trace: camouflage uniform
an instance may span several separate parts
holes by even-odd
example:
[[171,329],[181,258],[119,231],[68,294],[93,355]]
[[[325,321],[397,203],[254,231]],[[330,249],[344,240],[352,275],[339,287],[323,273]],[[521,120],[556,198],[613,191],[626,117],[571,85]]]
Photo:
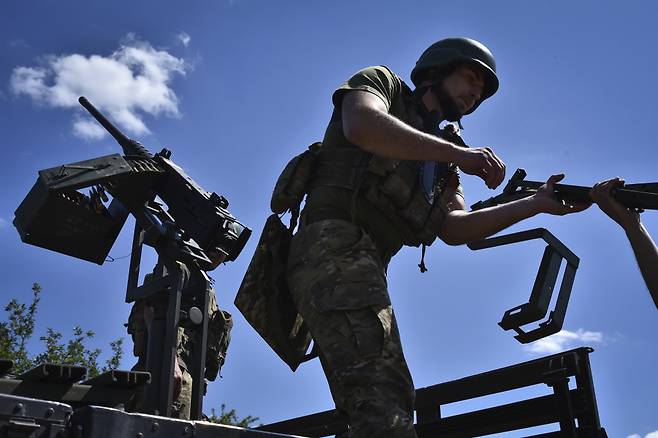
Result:
[[350,420],[349,437],[415,437],[413,421],[414,386],[403,355],[397,326],[386,288],[385,267],[370,236],[357,226],[347,221],[330,219],[316,222],[303,228],[293,239],[288,266],[288,278],[293,298],[320,351],[321,360],[337,409],[347,414]]
[[[218,308],[215,291],[211,290],[209,295],[208,312],[208,324],[206,362],[205,378],[214,381],[224,362],[227,348],[230,341],[230,332],[232,328],[232,319],[230,314]],[[177,337],[177,360],[182,376],[180,392],[172,402],[172,418],[189,419],[192,395],[192,377],[188,370],[188,363],[192,356],[195,346],[194,330],[190,328],[179,327]],[[136,371],[146,371],[146,352],[148,336],[144,314],[144,306],[150,304],[145,300],[138,300],[134,304],[130,314],[127,329],[133,340],[133,355],[139,359],[132,369]],[[143,392],[139,391],[127,406],[128,411],[140,411],[143,403]],[[148,283],[155,275],[147,274],[143,282]],[[186,307],[187,296],[183,293],[182,308]],[[189,271],[183,266],[185,278],[190,279]],[[154,318],[165,318],[164,313],[160,315],[154,315]],[[166,312],[166,306],[159,306],[162,312]]]

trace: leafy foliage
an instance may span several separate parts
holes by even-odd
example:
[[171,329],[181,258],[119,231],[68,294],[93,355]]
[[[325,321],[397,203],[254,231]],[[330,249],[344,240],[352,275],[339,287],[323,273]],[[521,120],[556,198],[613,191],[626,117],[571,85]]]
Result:
[[25,303],[19,303],[16,297],[12,299],[4,309],[8,314],[8,322],[0,322],[0,357],[10,359],[14,362],[14,367],[18,372],[26,370],[30,368],[32,364],[26,346],[34,331],[36,311],[40,300],[41,286],[35,282],[32,286],[33,297],[32,302],[28,307]]
[[[110,343],[111,355],[103,367],[99,367],[98,360],[102,352],[100,348],[89,349],[86,344],[94,338],[94,332],[90,330],[85,331],[79,326],[73,327],[73,337],[65,342],[62,333],[51,328],[47,328],[46,335],[39,338],[45,345],[46,350],[32,357],[27,350],[27,342],[33,337],[38,306],[40,301],[41,287],[37,282],[32,284],[32,300],[30,304],[21,303],[15,298],[11,299],[5,308],[8,315],[8,320],[0,323],[0,358],[12,360],[14,364],[12,372],[20,374],[40,364],[47,363],[58,363],[85,366],[88,370],[88,377],[93,377],[103,372],[119,368],[123,353],[123,339],[120,338]],[[208,420],[215,423],[226,424],[242,427],[248,427],[259,419],[250,415],[240,419],[234,409],[226,410],[226,406],[222,404],[218,416],[213,408]]]
[[117,339],[110,344],[112,354],[103,367],[99,367],[98,360],[101,353],[100,348],[90,349],[86,345],[94,336],[94,331],[85,331],[79,326],[74,327],[72,339],[65,341],[61,332],[48,327],[46,336],[41,336],[40,340],[45,343],[45,351],[32,357],[27,350],[27,344],[33,335],[40,296],[42,289],[38,283],[34,283],[32,287],[32,301],[29,306],[13,298],[5,308],[8,315],[8,321],[0,323],[0,357],[14,361],[13,372],[19,374],[43,363],[58,363],[85,366],[88,370],[88,376],[92,377],[108,370],[115,369],[119,366],[123,354],[122,349],[123,339]]
[[251,426],[251,424],[259,420],[260,418],[249,415],[241,419],[238,418],[237,414],[235,409],[231,409],[227,411],[225,404],[221,404],[219,415],[217,415],[215,409],[211,409],[211,414],[207,420],[214,423],[232,425],[246,428]]

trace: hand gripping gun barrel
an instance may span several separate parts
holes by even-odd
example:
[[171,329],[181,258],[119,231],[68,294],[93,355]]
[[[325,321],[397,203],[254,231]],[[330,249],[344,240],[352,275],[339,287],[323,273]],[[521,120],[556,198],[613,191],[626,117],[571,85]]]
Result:
[[[223,196],[205,191],[171,159],[171,152],[165,148],[154,156],[137,141],[128,138],[113,125],[83,96],[78,100],[116,140],[122,147],[124,155],[115,154],[41,170],[38,179],[15,213],[14,223],[23,242],[38,246],[102,265],[130,213],[136,220],[126,294],[126,303],[146,298],[155,302],[155,317],[147,344],[146,367],[151,374],[151,384],[147,386],[144,405],[147,412],[169,416],[173,390],[173,368],[175,360],[178,325],[194,325],[195,345],[204,347],[194,349],[190,373],[193,378],[191,418],[200,418],[204,385],[210,280],[204,271],[212,269],[218,261],[233,261],[241,252],[252,232],[227,211],[228,201]],[[138,286],[142,247],[145,243],[158,253],[158,267],[149,283]],[[181,298],[193,303],[181,313]],[[89,194],[82,193],[82,189],[89,189]]]
[[[545,228],[534,229],[490,238],[468,244],[470,249],[477,250],[521,242],[534,239],[542,239],[547,243],[533,287],[529,301],[506,311],[499,325],[505,330],[513,330],[518,334],[514,337],[521,343],[528,343],[558,332],[562,327],[575,276],[579,263],[579,258]],[[525,169],[517,169],[506,185],[501,194],[471,205],[473,211],[532,196],[545,183],[525,180],[526,174]],[[624,206],[642,211],[649,209],[654,210],[658,209],[658,183],[645,183],[641,184],[629,184],[612,190],[611,195]],[[574,202],[591,202],[589,197],[590,187],[561,184],[556,184],[554,188],[557,199]],[[549,312],[549,307],[563,259],[567,261],[554,309]],[[524,330],[522,326],[536,322],[545,317],[548,313],[548,319],[539,323],[538,327],[528,331]]]

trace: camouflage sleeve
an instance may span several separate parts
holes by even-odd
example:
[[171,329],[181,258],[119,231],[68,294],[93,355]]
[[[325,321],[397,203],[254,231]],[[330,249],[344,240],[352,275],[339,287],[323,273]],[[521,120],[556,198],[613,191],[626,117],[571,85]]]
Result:
[[343,98],[348,92],[357,90],[370,92],[378,97],[386,104],[386,108],[389,109],[396,95],[401,92],[401,81],[391,70],[384,66],[375,66],[366,68],[358,72],[337,88],[332,97],[332,100],[335,108],[340,110]]

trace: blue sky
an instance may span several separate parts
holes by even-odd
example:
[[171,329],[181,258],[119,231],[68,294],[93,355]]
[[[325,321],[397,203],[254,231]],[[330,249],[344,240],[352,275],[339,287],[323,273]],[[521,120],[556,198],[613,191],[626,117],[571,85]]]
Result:
[[[112,139],[101,137],[74,100],[82,93],[114,119],[122,130],[155,152],[169,146],[175,160],[206,189],[227,196],[232,213],[258,233],[268,215],[269,197],[276,177],[289,158],[322,136],[331,111],[331,91],[348,76],[364,66],[386,64],[406,80],[419,54],[431,43],[447,36],[469,36],[485,42],[496,56],[501,84],[499,93],[464,120],[464,138],[470,145],[490,145],[512,170],[523,166],[534,181],[564,171],[567,183],[587,185],[618,175],[632,182],[658,181],[655,129],[658,63],[655,53],[657,5],[653,2],[540,1],[364,1],[303,2],[299,1],[211,0],[183,3],[146,1],[134,2],[26,1],[7,0],[0,3],[0,146],[6,163],[0,177],[0,262],[4,281],[0,294],[3,303],[15,296],[27,301],[31,282],[39,281],[44,290],[36,337],[50,327],[67,332],[76,324],[97,332],[97,343],[108,351],[108,342],[123,335],[129,308],[124,302],[128,258],[98,266],[21,243],[12,224],[13,212],[36,179],[38,170],[120,151]],[[526,348],[496,325],[504,311],[527,300],[544,246],[536,242],[477,252],[436,243],[427,252],[428,273],[418,273],[419,249],[404,249],[389,267],[389,283],[409,366],[419,388],[586,344],[596,348],[591,357],[601,420],[611,437],[653,437],[658,429],[658,352],[656,346],[658,318],[621,229],[594,207],[582,214],[558,218],[541,215],[510,229],[516,231],[541,226],[549,229],[581,258],[564,327],[565,333]],[[240,259],[213,272],[220,305],[235,315],[235,329],[223,378],[209,386],[206,409],[223,403],[269,422],[331,408],[332,402],[318,363],[305,364],[294,374],[270,351],[231,304],[257,240],[254,235]],[[464,177],[467,204],[494,195],[477,178]],[[130,253],[131,227],[127,226],[110,253],[115,259]],[[649,231],[658,235],[658,215],[650,211],[641,216]],[[134,363],[126,347],[125,369]],[[143,270],[155,261],[148,253]],[[540,388],[516,396],[536,395]]]

